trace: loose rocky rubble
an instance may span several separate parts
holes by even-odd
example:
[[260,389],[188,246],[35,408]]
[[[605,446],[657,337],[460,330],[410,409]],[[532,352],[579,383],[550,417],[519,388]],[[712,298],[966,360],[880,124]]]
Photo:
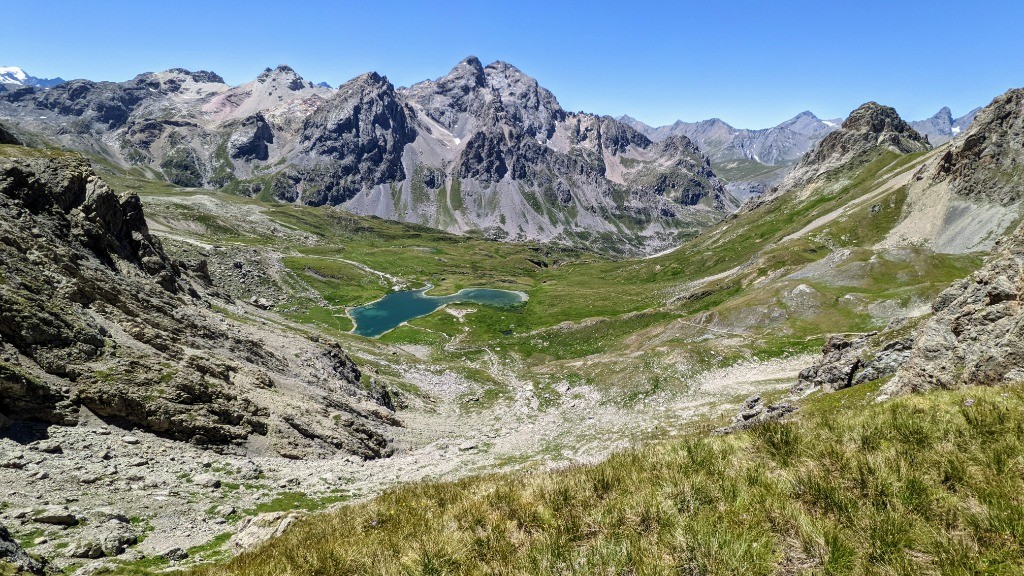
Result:
[[740,411],[735,417],[732,424],[714,430],[714,434],[727,434],[747,429],[766,422],[777,421],[797,410],[796,406],[787,402],[779,402],[766,405],[760,395],[755,395],[745,399]]

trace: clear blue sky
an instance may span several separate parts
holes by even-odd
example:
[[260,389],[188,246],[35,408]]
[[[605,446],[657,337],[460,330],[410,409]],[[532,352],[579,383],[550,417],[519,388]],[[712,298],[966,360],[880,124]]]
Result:
[[177,67],[213,70],[235,85],[252,79],[265,67],[287,62],[308,79],[336,85],[364,71],[377,70],[399,86],[442,75],[466,55],[475,54],[485,63],[501,59],[516,65],[552,90],[566,109],[616,115],[626,113],[652,124],[719,117],[740,127],[769,127],[808,108],[824,118],[844,116],[863,101],[874,100],[893,106],[909,120],[927,117],[946,104],[958,116],[1012,87],[1024,87],[1024,1],[981,1],[969,2],[864,1],[658,2],[631,0],[577,2],[440,0],[433,2],[259,0],[244,2],[177,0],[172,2],[42,1],[3,3],[0,65],[18,65],[35,76],[125,80],[140,72]]

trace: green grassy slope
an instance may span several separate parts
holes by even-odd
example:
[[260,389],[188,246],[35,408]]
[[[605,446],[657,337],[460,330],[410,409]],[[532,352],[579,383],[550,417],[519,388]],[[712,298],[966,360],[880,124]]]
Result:
[[696,574],[707,575],[803,573],[814,574],[1019,574],[1024,568],[1024,460],[1024,391],[1020,389],[971,389],[902,398],[882,404],[869,404],[866,385],[810,401],[797,421],[767,424],[726,438],[701,435],[619,454],[599,465],[556,472],[480,477],[455,483],[415,485],[392,490],[376,500],[303,521],[279,539],[227,563],[194,571],[202,575],[397,574]]
[[[538,374],[555,374],[626,389],[651,385],[641,374],[622,369],[631,356],[641,355],[653,361],[671,357],[691,371],[730,363],[747,356],[770,357],[814,349],[831,332],[862,332],[884,326],[889,318],[876,312],[880,306],[907,311],[925,304],[950,282],[969,273],[981,263],[977,255],[943,255],[916,248],[895,255],[871,249],[901,217],[906,188],[887,185],[893,177],[915,170],[924,156],[880,152],[855,168],[835,175],[808,195],[795,190],[756,210],[734,216],[671,253],[644,260],[619,260],[577,249],[536,244],[492,242],[476,236],[457,236],[418,226],[353,215],[337,210],[280,204],[218,193],[208,197],[243,213],[257,213],[280,229],[272,235],[223,209],[184,200],[202,198],[202,194],[152,182],[141,174],[106,174],[118,189],[135,189],[148,198],[147,213],[155,222],[199,222],[203,229],[174,230],[175,234],[216,246],[250,246],[277,253],[286,273],[283,289],[294,293],[293,301],[278,310],[291,319],[342,338],[351,325],[343,309],[376,300],[396,284],[362,267],[398,278],[411,287],[431,283],[439,295],[474,285],[522,290],[531,297],[526,305],[510,309],[479,307],[459,321],[441,310],[382,337],[388,343],[428,345],[439,356],[457,363],[479,359],[471,351],[484,346]],[[852,252],[829,273],[790,279],[791,274],[844,248]],[[789,238],[812,223],[863,198],[871,199],[810,232]],[[793,291],[814,291],[801,301]]]

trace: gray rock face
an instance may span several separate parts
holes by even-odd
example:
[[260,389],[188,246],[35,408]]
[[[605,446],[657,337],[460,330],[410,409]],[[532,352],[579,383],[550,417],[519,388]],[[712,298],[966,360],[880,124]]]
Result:
[[6,527],[0,524],[0,568],[5,564],[13,566],[17,573],[20,572],[42,575],[44,572],[44,567],[41,563],[30,557],[12,537]]
[[913,352],[888,389],[890,393],[957,387],[969,385],[993,385],[1024,382],[1024,308],[1021,301],[1024,296],[1024,227],[1019,227],[1013,234],[998,243],[992,260],[969,278],[955,283],[940,295],[933,304],[934,316],[926,322],[919,332],[913,345]]
[[[25,152],[25,158],[0,158],[0,278],[0,400],[0,412],[11,418],[74,425],[82,407],[103,418],[148,430],[173,439],[223,446],[264,435],[300,458],[348,451],[370,459],[391,453],[382,433],[384,419],[359,407],[372,401],[358,386],[359,371],[339,347],[307,344],[294,360],[276,355],[261,343],[204,316],[204,284],[166,256],[157,237],[150,235],[138,196],[114,193],[78,155]],[[261,390],[287,380],[289,389],[304,390],[303,395],[279,405],[262,399]],[[349,427],[337,427],[334,416],[348,418]]]
[[478,116],[482,114],[484,101],[479,95],[487,89],[487,78],[482,64],[476,57],[470,56],[455,66],[449,74],[434,81],[421,82],[403,91],[408,99],[422,108],[428,116],[450,132],[461,136],[466,133],[459,129],[468,116]]
[[232,158],[248,160],[267,160],[269,156],[268,151],[268,145],[273,143],[274,139],[273,131],[266,119],[260,112],[245,119],[239,129],[233,133],[228,143],[228,152]]
[[982,198],[1005,205],[1021,201],[1024,197],[1024,117],[1024,89],[1014,89],[1000,96],[978,113],[971,127],[964,135],[953,142],[943,155],[931,177],[938,182],[948,181],[953,191],[959,195]]
[[122,125],[127,121],[131,108],[149,95],[145,92],[150,88],[140,83],[125,86],[107,82],[96,83],[85,80],[74,80],[54,88],[40,96],[37,102],[40,107],[65,116],[85,117],[109,128],[114,128]]
[[365,187],[406,178],[401,159],[405,146],[415,140],[416,134],[407,112],[387,79],[375,73],[367,73],[341,86],[334,97],[318,109],[305,121],[300,138],[302,150],[308,157],[312,168],[300,170],[301,178],[315,185],[315,192],[304,197],[304,202],[311,205],[340,204]]
[[22,143],[6,128],[0,123],[0,144],[12,144],[17,145]]
[[793,388],[794,392],[800,392],[817,387],[829,392],[872,381],[895,374],[910,355],[913,343],[913,335],[904,333],[894,334],[901,326],[901,322],[895,322],[882,333],[873,333],[850,340],[842,336],[833,336],[829,338],[822,350],[822,358],[816,364],[800,371],[798,383]]

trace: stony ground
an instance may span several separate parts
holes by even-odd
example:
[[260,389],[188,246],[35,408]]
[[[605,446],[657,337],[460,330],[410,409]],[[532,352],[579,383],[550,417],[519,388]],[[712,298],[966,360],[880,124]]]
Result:
[[521,375],[522,369],[492,354],[481,364],[509,390],[496,401],[481,406],[480,397],[486,392],[479,384],[429,363],[430,350],[411,346],[379,359],[390,369],[402,372],[423,394],[397,413],[405,426],[394,429],[395,456],[366,463],[353,456],[314,461],[220,453],[138,431],[117,428],[87,414],[76,427],[15,424],[0,440],[0,483],[12,487],[3,498],[0,520],[29,551],[50,559],[54,567],[85,574],[112,563],[143,563],[150,566],[176,566],[216,558],[252,545],[279,532],[299,514],[338,503],[370,497],[391,486],[411,481],[452,479],[469,474],[528,466],[553,467],[601,460],[615,451],[654,435],[664,437],[684,427],[696,417],[731,412],[751,392],[787,387],[809,358],[801,356],[763,363],[752,362],[705,374],[675,391],[659,393],[628,406],[610,401],[600,389],[565,382],[541,389]]

